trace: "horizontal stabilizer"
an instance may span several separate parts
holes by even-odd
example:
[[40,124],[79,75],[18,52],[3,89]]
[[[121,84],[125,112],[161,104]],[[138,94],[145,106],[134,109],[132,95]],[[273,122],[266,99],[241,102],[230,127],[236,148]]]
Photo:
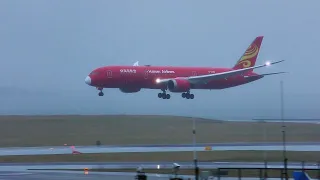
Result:
[[288,73],[286,72],[276,72],[272,73],[269,73],[261,74],[250,76],[243,76],[246,78],[254,77],[261,76],[259,77],[263,76],[272,75],[279,74]]
[[269,75],[273,75],[277,74],[288,73],[286,72],[276,72],[272,73],[260,74],[260,75],[264,76]]

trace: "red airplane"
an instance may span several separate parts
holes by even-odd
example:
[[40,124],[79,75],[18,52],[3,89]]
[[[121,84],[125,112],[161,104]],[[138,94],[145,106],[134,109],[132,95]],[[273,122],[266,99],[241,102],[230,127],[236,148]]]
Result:
[[69,147],[72,149],[72,154],[82,154],[82,153],[74,149],[76,148],[73,146]]
[[205,89],[209,90],[216,89],[223,89],[242,85],[262,78],[267,75],[279,74],[285,72],[280,72],[264,74],[258,74],[253,72],[253,69],[264,67],[284,61],[268,62],[262,65],[255,66],[256,61],[263,38],[263,36],[258,36],[250,45],[242,56],[232,68],[199,67],[184,67],[162,66],[153,66],[147,65],[139,66],[137,61],[133,66],[106,66],[95,69],[85,78],[85,83],[96,88],[100,91],[98,95],[103,96],[102,88],[117,88],[124,93],[134,93],[138,92],[142,89],[158,89],[162,91],[162,93],[158,93],[158,97],[164,99],[170,99],[170,94],[167,94],[166,90],[176,93],[182,93],[182,97],[188,99],[194,99],[194,94],[189,92],[193,89]]

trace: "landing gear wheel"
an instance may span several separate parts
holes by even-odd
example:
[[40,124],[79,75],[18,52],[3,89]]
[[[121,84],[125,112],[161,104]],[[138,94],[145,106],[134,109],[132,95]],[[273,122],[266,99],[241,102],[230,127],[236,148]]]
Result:
[[162,93],[158,93],[158,98],[166,99],[170,99],[171,95],[170,94],[166,94],[166,93],[164,90]]
[[185,93],[182,93],[182,98],[190,99],[194,99],[194,94],[190,94],[189,92]]
[[161,98],[164,99],[166,99],[166,93],[159,93],[161,94]]
[[98,94],[99,96],[103,96],[105,94],[103,92],[99,92]]

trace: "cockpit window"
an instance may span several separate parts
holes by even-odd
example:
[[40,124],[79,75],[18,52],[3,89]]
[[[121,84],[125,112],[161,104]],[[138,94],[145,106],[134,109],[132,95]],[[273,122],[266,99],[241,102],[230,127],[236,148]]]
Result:
[[101,73],[98,71],[94,71],[89,74],[91,75],[99,75]]

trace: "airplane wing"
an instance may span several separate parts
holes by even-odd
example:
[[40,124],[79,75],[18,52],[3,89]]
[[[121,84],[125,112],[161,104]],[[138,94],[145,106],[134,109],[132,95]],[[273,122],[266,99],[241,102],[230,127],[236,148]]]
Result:
[[[212,80],[221,79],[225,79],[229,77],[237,75],[242,74],[252,69],[255,69],[272,65],[273,64],[279,63],[285,61],[283,60],[279,60],[281,61],[272,62],[268,62],[262,65],[255,66],[246,68],[229,71],[224,72],[220,73],[203,75],[197,76],[186,77],[184,78],[183,76],[183,79],[187,79],[190,83],[195,84],[200,83],[204,83],[204,84]],[[167,83],[167,82],[172,79],[157,79],[156,82],[159,83]]]

